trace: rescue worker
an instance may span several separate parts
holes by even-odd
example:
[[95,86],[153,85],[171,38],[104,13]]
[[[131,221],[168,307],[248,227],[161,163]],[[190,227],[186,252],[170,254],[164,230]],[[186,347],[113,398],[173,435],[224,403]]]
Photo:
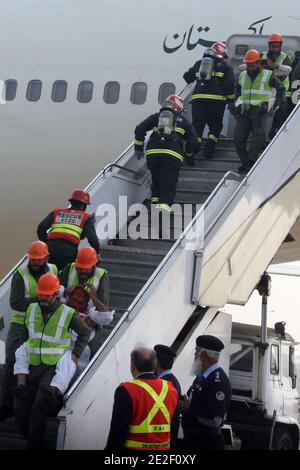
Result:
[[[288,54],[282,51],[283,38],[281,34],[277,33],[274,33],[269,36],[268,41],[269,49],[267,52],[263,52],[261,58],[261,63],[263,68],[273,71],[274,75],[281,79],[284,85],[286,94],[289,90],[290,83],[288,74],[291,72],[290,63],[290,59]],[[288,106],[285,94],[277,111],[275,112],[269,136],[270,140],[273,139],[276,134],[285,121],[288,115]],[[280,66],[287,66],[288,72],[282,76],[280,73]]]
[[[93,327],[96,325],[107,325],[112,321],[114,312],[108,311],[106,306],[98,299],[94,299],[95,303],[98,307],[89,307],[90,296],[83,286],[76,286],[66,300],[60,295],[60,301],[70,307],[74,309],[76,313],[92,330],[89,338],[89,342],[94,338],[95,334]],[[72,379],[73,383],[88,364],[90,360],[90,350],[89,345],[86,345],[76,365],[73,361],[71,355],[71,349],[66,351],[56,364],[55,374],[50,384],[50,388],[42,387],[43,391],[52,397],[63,395],[67,390]],[[16,360],[14,367],[14,375],[17,375],[18,386],[14,387],[13,392],[15,396],[22,397],[25,391],[24,387],[27,383],[27,377],[29,373],[30,364],[27,357],[25,343],[17,349],[15,354]],[[71,342],[71,347],[77,338],[77,334],[73,332]],[[89,286],[95,290],[94,286]]]
[[5,345],[6,361],[4,369],[2,386],[0,400],[0,422],[13,415],[13,399],[12,388],[15,383],[13,372],[13,368],[15,361],[15,353],[19,346],[23,343],[26,336],[26,329],[24,323],[25,313],[30,303],[36,301],[36,289],[39,278],[45,273],[50,272],[57,274],[57,269],[55,265],[48,263],[49,252],[46,244],[41,241],[35,241],[30,245],[27,255],[28,260],[27,264],[18,268],[12,277],[10,297],[10,305],[12,309],[11,321]]
[[[171,348],[165,345],[158,344],[154,346],[154,351],[156,352],[157,360],[157,364],[155,372],[160,379],[166,380],[171,382],[178,393],[178,397],[182,396],[181,395],[181,387],[179,382],[175,375],[173,374],[172,369],[175,359],[177,355],[175,351]],[[175,449],[176,447],[177,440],[180,422],[180,413],[179,406],[176,407],[173,418],[171,428],[171,449]]]
[[178,401],[178,394],[171,382],[157,378],[155,373],[156,363],[156,354],[152,349],[144,348],[137,348],[131,352],[131,373],[133,377],[132,381],[121,383],[115,392],[110,430],[106,447],[106,450],[120,449],[137,450],[170,450],[170,430],[173,417]]
[[199,143],[201,143],[205,126],[208,125],[209,132],[208,137],[205,143],[203,155],[207,158],[213,157],[215,148],[220,134],[223,127],[223,120],[226,104],[234,101],[234,74],[233,69],[229,63],[225,60],[227,56],[227,46],[221,42],[216,42],[210,49],[206,49],[202,59],[197,61],[194,66],[184,73],[183,78],[188,83],[196,82],[192,97],[192,119],[193,125],[196,131]]
[[[239,172],[248,172],[258,158],[260,152],[264,146],[265,142],[265,129],[268,114],[279,107],[284,97],[285,89],[283,84],[278,77],[275,76],[272,71],[262,69],[259,51],[253,50],[249,50],[245,55],[244,61],[247,65],[247,70],[240,73],[236,87],[236,104],[230,103],[229,108],[230,112],[234,115],[237,121],[234,134],[235,147],[242,164],[239,168]],[[247,140],[251,132],[250,148],[247,151]],[[273,95],[273,89],[277,90],[274,102]]]
[[75,310],[61,303],[59,299],[60,284],[58,277],[51,273],[47,273],[39,278],[37,289],[37,302],[30,304],[26,312],[25,323],[28,335],[28,339],[25,345],[28,359],[30,366],[25,393],[16,399],[15,417],[20,430],[28,442],[28,448],[33,449],[43,448],[43,437],[48,413],[60,404],[44,393],[43,388],[48,389],[52,379],[55,374],[56,364],[65,352],[70,348],[71,330],[75,331],[78,336],[72,351],[72,360],[76,363],[88,341],[90,330],[80,318],[75,315]]
[[[92,247],[86,246],[79,250],[75,263],[72,263],[66,266],[60,273],[60,282],[65,287],[64,296],[68,296],[78,286],[85,286],[89,294],[89,307],[95,306],[97,310],[102,310],[99,300],[104,304],[104,308],[108,311],[109,299],[109,276],[107,270],[96,266],[99,262],[99,258],[96,252]],[[95,332],[94,338],[89,342],[90,354],[92,358],[102,344],[101,334],[100,336],[101,330],[97,324],[95,323],[92,330]]]
[[202,335],[197,338],[193,365],[191,373],[196,376],[195,380],[181,403],[183,408],[182,415],[182,424],[184,435],[184,449],[205,450],[207,449],[224,450],[224,440],[221,431],[225,415],[229,407],[231,398],[231,387],[230,382],[224,370],[220,367],[218,363],[220,352],[224,347],[224,344],[216,337],[209,335]]
[[184,106],[183,100],[178,95],[170,95],[162,105],[160,112],[149,116],[135,128],[135,149],[138,159],[142,156],[145,136],[148,131],[152,131],[145,152],[147,159],[147,163],[151,173],[152,179],[152,192],[151,203],[156,204],[156,208],[169,212],[175,198],[180,168],[184,161],[191,166],[195,165],[193,154],[198,148],[196,136],[192,127],[183,116]]
[[299,50],[295,52],[293,62],[291,63],[292,71],[290,75],[290,89],[288,93],[287,91],[288,114],[289,115],[293,110],[300,99],[300,50]]
[[[38,227],[37,232],[39,239],[47,243],[50,251],[50,262],[54,263],[60,271],[69,263],[73,262],[76,257],[80,241],[86,237],[89,243],[98,253],[100,248],[93,221],[93,217],[85,212],[87,207],[90,203],[90,197],[87,192],[80,190],[75,190],[72,194],[69,200],[71,204],[71,208],[57,208],[41,221]],[[46,232],[50,229],[49,233]]]

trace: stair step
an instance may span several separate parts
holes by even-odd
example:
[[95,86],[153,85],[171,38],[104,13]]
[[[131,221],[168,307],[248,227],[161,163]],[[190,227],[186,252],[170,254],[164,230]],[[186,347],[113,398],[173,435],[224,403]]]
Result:
[[207,190],[184,189],[183,189],[178,188],[176,192],[175,203],[179,201],[181,202],[179,203],[189,204],[187,203],[194,204],[203,204],[207,199],[211,193],[211,191]]
[[203,178],[195,179],[197,178],[188,178],[180,177],[178,181],[177,190],[198,190],[211,193],[218,184],[220,180],[220,178],[215,178],[217,179],[207,181]]
[[175,240],[160,240],[150,239],[146,240],[140,239],[134,240],[132,239],[120,240],[117,239],[113,241],[115,246],[128,247],[129,247],[141,250],[146,249],[144,250],[149,250],[160,251],[166,253],[167,253],[174,243]]
[[[0,424],[0,450],[26,450],[27,443],[20,432],[19,432],[14,418],[11,418]],[[52,450],[56,449],[57,434],[59,423],[58,419],[52,417],[47,419],[47,424],[44,437],[44,445],[46,450]]]
[[[142,288],[145,284],[147,282],[148,278],[143,277],[143,278],[135,276],[122,275],[120,274],[118,275],[111,275],[110,278],[110,285],[111,289],[115,290],[119,290],[119,289],[123,291],[132,292],[133,294],[137,294]],[[134,273],[134,271],[131,272]]]
[[145,277],[149,278],[156,268],[160,262],[155,263],[151,263],[135,261],[131,261],[123,260],[125,261],[110,259],[106,259],[102,262],[101,266],[107,269],[110,275],[117,275],[121,273],[124,275],[129,275],[133,273],[138,277]]
[[227,171],[225,169],[209,168],[204,169],[195,167],[183,166],[180,170],[180,177],[187,178],[192,178],[196,179],[199,178],[204,179],[208,181],[217,179],[221,179],[225,175]]
[[159,250],[155,250],[139,249],[130,247],[118,246],[114,244],[110,244],[104,246],[106,247],[101,249],[101,253],[104,263],[107,258],[108,257],[119,261],[144,262],[144,261],[152,263],[159,264],[164,257],[166,252]]
[[129,292],[121,291],[116,291],[111,289],[110,294],[110,308],[113,309],[123,309],[127,310],[130,305],[136,296],[135,294]]
[[238,167],[242,163],[238,160],[231,161],[223,160],[218,160],[214,158],[208,159],[195,158],[195,162],[196,168],[206,169],[219,170],[232,171],[236,171]]

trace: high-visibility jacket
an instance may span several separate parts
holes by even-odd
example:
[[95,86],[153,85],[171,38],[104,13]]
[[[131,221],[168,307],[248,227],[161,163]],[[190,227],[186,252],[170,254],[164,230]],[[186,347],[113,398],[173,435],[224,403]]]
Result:
[[178,394],[172,383],[161,379],[143,380],[145,379],[136,379],[130,382],[126,382],[122,384],[130,396],[132,403],[132,417],[129,426],[129,431],[125,445],[126,448],[140,450],[168,450],[170,447],[170,437],[171,421],[178,402]]
[[[87,283],[91,284],[97,289],[98,289],[101,279],[107,274],[107,270],[103,268],[95,267],[94,273],[93,274],[87,281]],[[71,263],[68,275],[67,286],[67,288],[75,287],[80,285],[75,263]],[[90,300],[89,304],[90,306],[94,304]]]
[[[282,65],[286,59],[290,59],[289,58],[288,54],[281,52],[279,56],[276,58],[275,63],[277,65]],[[289,82],[289,77],[286,77],[283,81],[286,91],[290,90],[289,89],[290,81]],[[263,52],[262,55],[262,60],[266,60],[267,58],[267,52]]]
[[241,72],[239,76],[239,84],[241,88],[241,93],[240,97],[245,107],[245,109],[249,109],[250,106],[260,106],[263,102],[267,102],[271,100],[273,96],[273,90],[270,84],[270,80],[272,76],[273,72],[268,70],[262,69],[253,81],[250,76],[246,71]]
[[77,246],[80,242],[84,227],[87,221],[91,216],[83,211],[71,209],[62,208],[58,208],[53,211],[53,217],[52,221],[51,228],[48,234],[48,240],[57,239],[63,239],[71,242]]
[[[24,281],[25,295],[26,299],[34,298],[37,296],[36,291],[38,280],[36,280],[29,270],[28,265],[27,266],[18,268],[17,271],[20,275]],[[11,322],[13,323],[24,324],[25,312],[14,310],[11,316]],[[53,264],[47,263],[48,271],[56,275],[58,274],[58,268]]]
[[37,365],[41,364],[52,365],[56,365],[58,361],[65,352],[70,347],[71,341],[71,332],[69,328],[70,323],[75,312],[75,310],[63,304],[60,305],[51,316],[46,325],[44,322],[41,309],[38,303],[33,303],[29,305],[26,313],[25,324],[28,330],[28,334],[29,338],[25,344],[25,347],[28,360],[31,365]]

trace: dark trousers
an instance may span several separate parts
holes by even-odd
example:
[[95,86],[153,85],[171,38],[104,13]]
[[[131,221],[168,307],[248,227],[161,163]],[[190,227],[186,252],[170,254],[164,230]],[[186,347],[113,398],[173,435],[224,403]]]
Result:
[[60,272],[66,265],[75,261],[78,251],[78,247],[70,242],[66,240],[58,239],[52,239],[47,242],[49,250],[50,255],[49,256],[49,263],[55,264]]
[[3,381],[1,389],[0,405],[5,408],[9,409],[13,409],[14,398],[12,394],[12,388],[16,383],[16,378],[13,374],[13,370],[15,361],[15,352],[19,347],[26,339],[27,335],[25,326],[15,323],[11,323],[7,336],[6,341],[5,347],[6,359],[6,363],[4,367],[3,377]]
[[181,163],[178,159],[166,156],[151,155],[147,157],[148,167],[151,173],[152,179],[152,197],[157,197],[160,204],[168,204],[170,207],[173,203],[175,198],[177,185]]
[[[236,150],[241,161],[245,166],[248,162],[253,163],[257,160],[262,149],[265,143],[265,130],[267,118],[267,114],[260,114],[260,108],[253,108],[244,112],[242,116],[238,116],[234,134],[234,139]],[[251,133],[249,152],[247,149],[247,140]]]
[[184,434],[183,445],[184,450],[224,450],[225,446],[223,436],[221,432],[216,433],[212,433],[208,432],[208,433],[203,432],[202,434],[190,433]]
[[273,119],[272,125],[269,136],[271,140],[273,138],[284,123],[286,120],[289,114],[289,108],[287,100],[284,100],[277,111],[276,112]]
[[213,135],[217,140],[223,128],[223,119],[226,103],[225,101],[220,101],[212,100],[208,101],[200,100],[192,100],[192,119],[193,125],[196,131],[198,138],[202,138],[203,132],[206,124],[209,129],[209,134]]
[[16,399],[15,418],[19,429],[23,435],[28,441],[28,447],[31,449],[38,449],[43,448],[43,438],[48,416],[57,407],[57,403],[51,402],[49,398],[43,394],[39,388],[40,384],[48,388],[55,373],[55,366],[39,365],[39,366],[30,366],[30,373],[27,380],[27,390],[26,395],[22,400]]

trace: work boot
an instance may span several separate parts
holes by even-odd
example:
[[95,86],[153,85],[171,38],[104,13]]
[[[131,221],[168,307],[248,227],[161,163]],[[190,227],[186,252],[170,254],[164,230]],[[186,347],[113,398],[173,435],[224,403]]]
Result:
[[212,158],[214,154],[214,151],[216,146],[216,142],[211,139],[208,139],[205,144],[204,148],[203,155],[205,158]]
[[11,418],[13,415],[13,409],[12,407],[8,407],[4,405],[3,404],[0,408],[0,422],[4,422],[7,418]]
[[49,404],[53,406],[57,406],[61,400],[62,395],[61,394],[58,388],[50,386],[49,387],[41,385],[40,385],[39,389],[43,394],[46,400]]
[[15,386],[12,388],[12,392],[14,396],[14,397],[20,400],[24,399],[26,395],[27,391],[27,389],[26,385],[22,384],[20,384]]

